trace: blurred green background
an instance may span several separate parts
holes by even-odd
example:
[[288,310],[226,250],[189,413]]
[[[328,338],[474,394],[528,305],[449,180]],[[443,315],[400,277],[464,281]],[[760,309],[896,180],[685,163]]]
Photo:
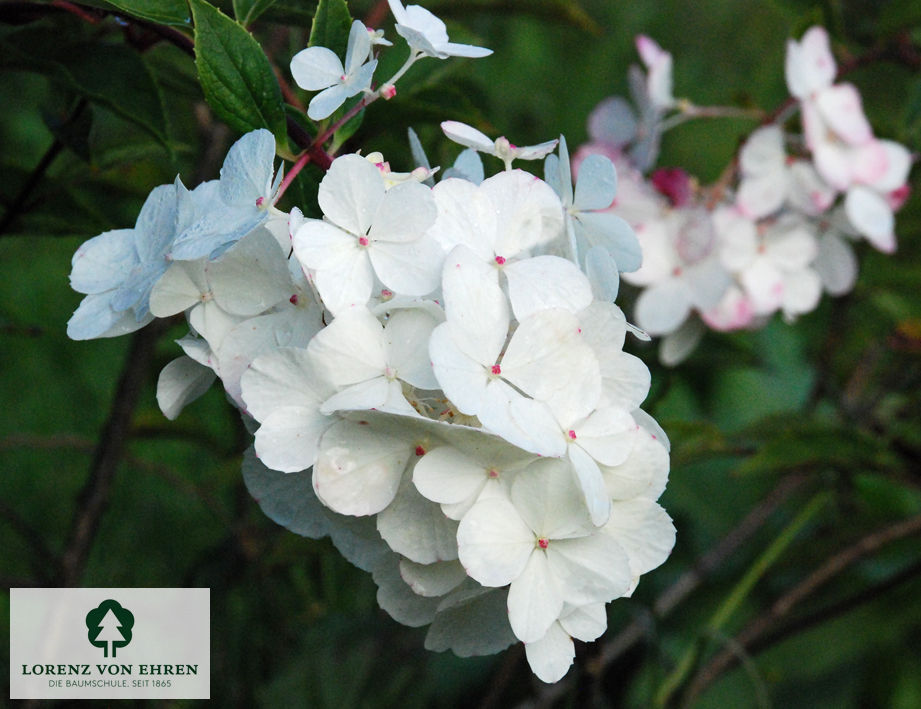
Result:
[[[667,564],[645,577],[634,596],[609,605],[609,631],[595,644],[578,647],[576,666],[559,685],[547,687],[531,677],[519,646],[496,657],[462,659],[423,650],[424,630],[401,627],[377,608],[372,579],[343,560],[329,542],[302,539],[268,520],[244,488],[239,465],[248,434],[217,387],[169,423],[159,411],[154,396],[157,372],[177,354],[182,325],[112,340],[71,342],[64,325],[82,297],[68,287],[71,254],[83,240],[107,229],[131,226],[149,189],[180,174],[188,186],[214,177],[234,134],[213,117],[202,98],[194,63],[157,30],[79,6],[86,17],[48,3],[2,2],[0,6],[0,367],[0,586],[203,586],[212,588],[212,699],[217,706],[394,707],[647,707],[669,689],[669,705],[703,707],[921,707],[921,198],[915,193],[897,217],[898,254],[892,258],[860,246],[860,276],[855,291],[788,325],[776,318],[760,332],[707,336],[688,362],[671,371],[656,364],[654,347],[628,344],[652,368],[653,388],[646,406],[672,437],[672,472],[662,503],[678,526],[678,544]],[[395,170],[411,168],[405,127],[416,128],[434,164],[450,165],[458,149],[439,137],[438,121],[459,118],[521,146],[565,134],[571,147],[586,139],[585,117],[602,97],[625,93],[635,34],[649,34],[674,55],[675,95],[706,104],[776,107],[787,97],[783,74],[784,41],[817,21],[829,27],[838,58],[874,56],[852,74],[876,133],[921,150],[921,9],[915,1],[703,0],[434,0],[423,4],[447,20],[452,39],[490,46],[495,55],[478,61],[419,62],[393,101],[373,104],[349,147],[383,151]],[[719,175],[754,122],[735,119],[689,122],[666,134],[661,165],[680,165],[707,183]],[[250,28],[284,75],[290,55],[305,46],[315,3],[279,0]],[[348,4],[354,17],[378,16],[393,37],[385,3],[356,0]],[[318,175],[307,170],[290,200],[308,207]],[[90,48],[79,62],[60,47],[71,43]],[[89,518],[99,528],[86,539],[74,531]],[[396,47],[384,62],[401,62],[406,48]],[[633,293],[624,288],[621,304],[628,313]]]

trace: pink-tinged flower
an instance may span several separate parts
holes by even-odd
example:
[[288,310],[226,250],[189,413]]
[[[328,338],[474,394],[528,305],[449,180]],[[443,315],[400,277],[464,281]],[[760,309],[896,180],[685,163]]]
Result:
[[672,73],[672,57],[670,53],[663,50],[654,40],[644,35],[638,35],[635,41],[637,50],[647,70],[646,84],[648,97],[653,105],[662,110],[670,108],[674,105]]

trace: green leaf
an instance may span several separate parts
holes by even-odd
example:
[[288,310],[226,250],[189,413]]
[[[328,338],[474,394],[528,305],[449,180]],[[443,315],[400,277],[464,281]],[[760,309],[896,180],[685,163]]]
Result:
[[352,20],[345,0],[320,0],[314,17],[309,40],[309,46],[319,46],[328,48],[340,57],[344,56],[346,49]]
[[190,0],[195,27],[194,31],[196,63],[205,98],[217,115],[230,126],[243,133],[260,128],[268,128],[275,136],[282,150],[287,144],[285,113],[280,88],[267,58],[257,41],[240,25],[203,0]]
[[108,4],[123,12],[139,18],[160,24],[182,27],[189,27],[191,19],[189,15],[189,8],[186,0],[108,0]]
[[248,26],[278,1],[276,0],[233,0],[234,13],[238,22],[244,26]]
[[123,118],[138,125],[168,149],[167,122],[161,92],[144,60],[133,50],[123,45],[98,42],[68,42],[56,34],[43,28],[28,28],[9,35],[0,42],[0,66],[42,73],[71,91],[111,110]]

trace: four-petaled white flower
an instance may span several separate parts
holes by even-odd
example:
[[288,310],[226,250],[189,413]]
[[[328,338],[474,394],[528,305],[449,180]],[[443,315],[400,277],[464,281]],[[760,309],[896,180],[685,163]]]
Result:
[[370,57],[373,43],[381,44],[382,40],[371,33],[360,20],[355,20],[352,24],[349,36],[344,64],[331,50],[319,46],[309,47],[299,52],[292,58],[290,68],[296,83],[305,90],[321,92],[312,98],[308,107],[308,116],[314,120],[322,120],[334,113],[348,98],[369,90],[378,61]]
[[452,56],[478,58],[492,54],[492,50],[471,45],[452,43],[449,39],[444,22],[427,10],[417,5],[404,6],[400,0],[387,0],[396,20],[396,30],[408,43],[412,51],[431,57],[442,59]]
[[519,147],[512,144],[503,135],[493,141],[480,131],[466,124],[456,121],[443,121],[441,125],[442,130],[449,139],[468,148],[497,157],[503,161],[507,170],[511,170],[511,164],[515,159],[526,160],[531,160],[543,158],[555,149],[558,142],[556,139],[535,145]]
[[359,155],[346,155],[335,160],[320,185],[318,197],[325,220],[305,220],[293,238],[294,255],[305,269],[312,272],[314,281],[325,306],[335,314],[353,305],[365,305],[371,296],[376,277],[385,287],[406,295],[423,296],[437,288],[443,252],[425,233],[436,217],[437,210],[430,188],[416,182],[406,182],[386,189],[384,178],[377,168]]

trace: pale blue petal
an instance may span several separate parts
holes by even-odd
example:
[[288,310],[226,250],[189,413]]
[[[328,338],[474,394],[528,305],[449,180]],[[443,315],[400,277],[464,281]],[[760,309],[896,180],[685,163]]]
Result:
[[626,100],[619,96],[612,96],[600,102],[590,114],[588,120],[588,133],[592,140],[606,142],[619,147],[633,140],[637,132],[637,120],[634,110]]
[[591,245],[604,247],[610,254],[616,263],[618,271],[625,272],[631,272],[636,270],[640,267],[642,260],[642,251],[635,233],[628,223],[620,217],[609,212],[581,212],[575,215],[575,222],[581,236]]
[[75,291],[86,294],[100,293],[118,287],[124,279],[125,269],[131,264],[137,261],[133,229],[122,229],[105,232],[90,239],[82,244],[72,258],[72,270],[70,276],[70,284]]
[[600,210],[610,208],[615,196],[617,185],[617,178],[614,166],[610,159],[600,154],[591,154],[581,163],[573,203],[576,210]]
[[[431,165],[426,155],[419,139],[414,130],[410,127],[408,129],[408,137],[412,158],[417,167],[421,167],[431,173]],[[427,186],[434,187],[434,180],[431,176],[423,181]]]
[[180,184],[177,177],[177,183],[158,186],[153,190],[145,201],[135,225],[135,244],[139,260],[146,261],[159,258],[168,251],[176,232],[178,213],[178,197]]
[[443,178],[456,177],[464,179],[477,185],[481,184],[485,178],[485,173],[482,160],[477,151],[472,148],[467,148],[459,154],[452,167],[445,171]]
[[152,320],[152,315],[138,321],[133,311],[115,312],[110,306],[111,295],[107,293],[86,296],[70,319],[67,326],[67,333],[70,338],[76,340],[85,340],[103,337],[112,337],[129,333],[141,328]]
[[615,261],[604,247],[596,246],[588,250],[585,260],[585,271],[591,284],[593,293],[596,299],[601,301],[614,302],[619,291],[619,275]]
[[274,169],[274,161],[276,148],[274,135],[266,129],[259,129],[248,133],[238,140],[229,150],[220,172],[220,197],[227,203],[234,206],[256,206],[256,200],[262,197],[268,197]]

